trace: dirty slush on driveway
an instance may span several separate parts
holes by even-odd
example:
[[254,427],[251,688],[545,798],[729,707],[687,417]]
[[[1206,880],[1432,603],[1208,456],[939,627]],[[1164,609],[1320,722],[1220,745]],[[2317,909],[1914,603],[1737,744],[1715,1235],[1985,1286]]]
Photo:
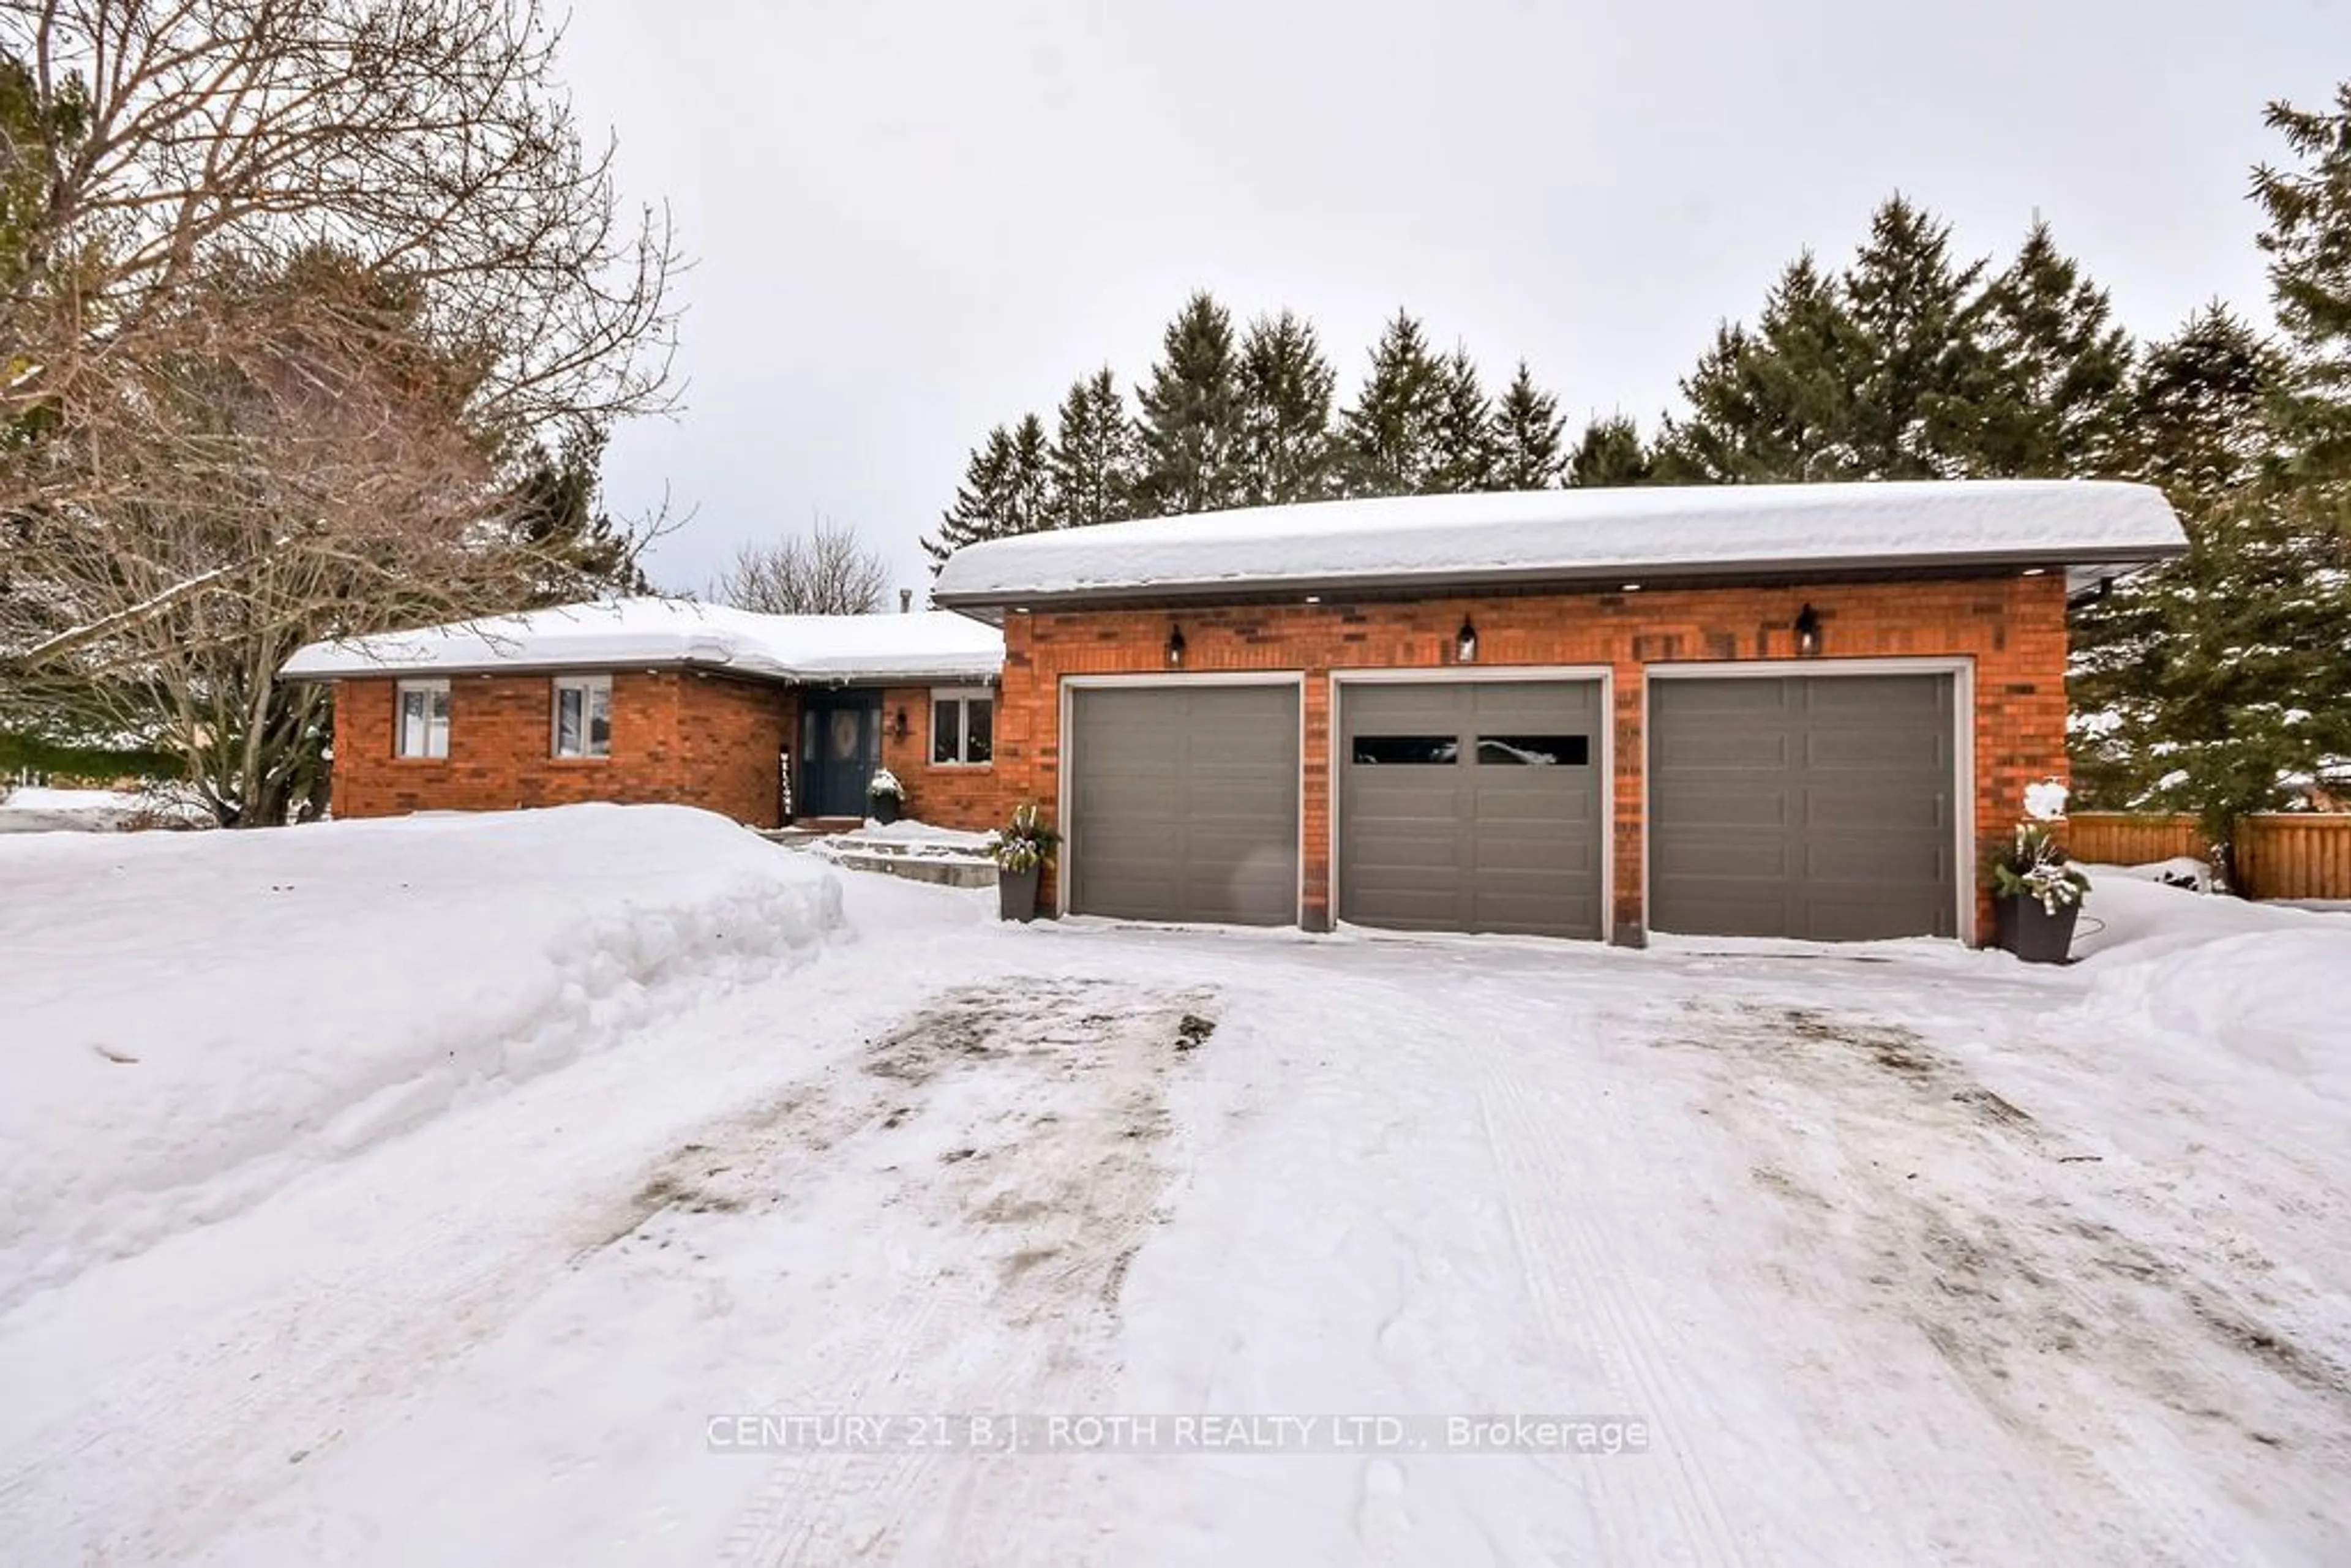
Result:
[[[2167,1197],[2167,1186],[2117,1154],[2095,1154],[1974,1080],[1965,1065],[1906,1026],[1802,1007],[1688,1000],[1657,1048],[1706,1051],[1724,1067],[1707,1106],[1754,1153],[1750,1176],[1782,1215],[1787,1266],[1769,1269],[1781,1291],[1814,1304],[1857,1294],[1882,1329],[1915,1329],[1982,1410],[2061,1468],[2115,1487],[2173,1549],[2227,1546],[2189,1498],[2210,1482],[2275,1494],[2324,1521],[2333,1506],[2324,1489],[2295,1497],[2296,1478],[2351,1474],[2351,1374],[2323,1348],[2302,1344],[2289,1327],[2299,1305],[2278,1283],[2277,1262],[2241,1238],[2214,1248],[2210,1222]],[[1899,1364],[1852,1352],[1812,1360],[1827,1412],[1866,1382],[1877,1397]]]
[[[1129,1263],[1165,1213],[1167,1077],[1215,1031],[1215,994],[1202,988],[1162,992],[1084,978],[1017,977],[953,990],[867,1046],[853,1065],[683,1146],[645,1181],[616,1248],[687,1250],[695,1264],[762,1245],[720,1228],[789,1212],[848,1170],[896,1178],[885,1206],[902,1224],[869,1240],[888,1251],[887,1299],[874,1301],[869,1281],[841,1292],[841,1311],[801,1314],[795,1351],[770,1387],[746,1389],[743,1415],[859,1413],[906,1416],[1105,1409],[1113,1397],[1120,1293]],[[1031,1490],[1071,1484],[1068,1471],[1008,1457],[915,1446],[923,1434],[908,1420],[872,1451],[780,1452],[725,1543],[727,1561],[831,1563],[847,1555],[910,1556],[957,1537],[975,1505],[1006,1521],[1045,1504]]]

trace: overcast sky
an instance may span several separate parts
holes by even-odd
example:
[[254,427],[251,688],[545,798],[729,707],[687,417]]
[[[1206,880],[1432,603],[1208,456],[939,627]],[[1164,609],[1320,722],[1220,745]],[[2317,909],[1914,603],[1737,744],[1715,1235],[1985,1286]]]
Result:
[[1461,340],[1497,382],[1523,355],[1572,417],[1623,408],[1650,430],[1720,318],[1751,316],[1777,269],[1806,246],[1842,266],[1876,203],[1897,187],[1951,219],[1964,252],[2010,252],[2039,210],[2142,336],[2161,333],[2215,295],[2267,315],[2247,172],[2278,149],[2260,120],[2272,97],[2317,106],[2351,70],[2351,5],[2343,0],[1716,0],[1132,3],[1100,0],[578,0],[563,62],[584,130],[615,134],[626,193],[668,204],[695,268],[679,281],[685,406],[674,420],[624,429],[607,461],[607,501],[625,513],[668,503],[693,517],[649,561],[664,587],[700,589],[739,541],[789,536],[820,514],[858,528],[908,587],[929,581],[917,540],[951,499],[968,450],[993,423],[1051,409],[1073,376],[1107,361],[1131,387],[1187,292],[1207,287],[1242,318],[1287,305],[1316,323],[1351,394],[1381,320],[1403,305],[1447,348]]

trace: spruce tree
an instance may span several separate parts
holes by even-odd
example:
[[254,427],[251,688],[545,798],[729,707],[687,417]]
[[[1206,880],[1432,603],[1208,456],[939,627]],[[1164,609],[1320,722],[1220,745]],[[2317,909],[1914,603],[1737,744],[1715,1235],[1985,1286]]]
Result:
[[1498,458],[1492,434],[1493,404],[1483,390],[1475,364],[1463,346],[1458,345],[1440,365],[1441,396],[1434,434],[1437,458],[1427,486],[1436,492],[1455,493],[1499,488],[1496,479]]
[[1491,474],[1493,487],[1505,490],[1537,490],[1562,484],[1565,465],[1563,446],[1564,422],[1553,395],[1536,387],[1526,361],[1521,360],[1509,386],[1494,406],[1488,434],[1493,455]]
[[955,505],[943,513],[940,529],[920,541],[936,570],[955,550],[971,543],[1036,531],[1053,525],[1050,451],[1041,421],[1032,413],[1025,416],[1009,431],[998,424],[970,455]]
[[1051,444],[1041,420],[1034,413],[1025,414],[1011,432],[1006,488],[1006,534],[1025,534],[1061,526],[1055,510]]
[[1131,516],[1136,480],[1135,433],[1112,371],[1105,368],[1072,384],[1058,410],[1054,439],[1047,462],[1050,479],[1052,527],[1077,527],[1118,520]]
[[1559,401],[1535,385],[1535,374],[1519,359],[1519,370],[1496,402],[1486,438],[1493,448],[1493,486],[1497,489],[1552,489],[1566,474],[1566,434],[1569,422],[1559,413]]
[[607,433],[601,425],[583,422],[565,432],[552,447],[543,443],[533,446],[513,493],[512,529],[517,541],[528,547],[532,561],[525,602],[533,607],[649,591],[650,586],[637,560],[634,542],[601,506],[601,462],[606,447]]
[[[2253,193],[2267,223],[2258,240],[2265,255],[2278,323],[2292,350],[2291,374],[2276,391],[2276,422],[2287,444],[2285,455],[2299,479],[2325,484],[2351,480],[2351,82],[2336,89],[2334,112],[2302,111],[2282,101],[2269,106],[2265,122],[2283,136],[2295,162],[2284,170],[2265,164],[2255,171]],[[2328,501],[2340,527],[2346,508],[2339,497]]]
[[1164,332],[1162,358],[1140,390],[1138,508],[1144,514],[1167,515],[1213,510],[1237,505],[1242,493],[1242,406],[1238,364],[1230,315],[1206,291],[1195,294]]
[[1999,477],[2097,476],[2115,473],[2126,413],[2133,350],[2126,333],[2112,323],[2110,297],[2085,277],[2077,262],[2059,251],[2046,225],[2036,221],[2013,262],[1986,287],[1981,329],[1990,380],[1967,473]]
[[2289,375],[2285,355],[2218,305],[2147,352],[2133,382],[2124,462],[2127,476],[2162,487],[2180,514],[2190,541],[2185,558],[2116,582],[2075,614],[2072,686],[2076,783],[2083,804],[2116,809],[2194,810],[2223,846],[2238,816],[2286,804],[2292,781],[2351,753],[2351,591],[2340,545],[2306,506],[2310,492],[2273,460],[2273,399]]
[[1330,426],[1336,376],[1311,325],[1286,309],[1276,316],[1258,318],[1249,328],[1241,349],[1239,376],[1241,392],[1240,500],[1252,506],[1327,499],[1338,491],[1338,450]]
[[1438,431],[1447,399],[1444,365],[1430,354],[1422,328],[1401,309],[1384,330],[1372,353],[1372,369],[1354,404],[1343,413],[1341,424],[1349,492],[1360,496],[1394,496],[1424,493],[1431,489],[1443,457]]
[[1670,483],[1744,483],[1823,480],[1868,476],[1856,444],[1855,382],[1866,352],[1859,327],[1847,310],[1837,281],[1825,276],[1808,251],[1789,266],[1771,291],[1755,328],[1726,323],[1697,367],[1679,385],[1690,412],[1683,418],[1667,417],[1653,458],[1657,477]]
[[1652,456],[1641,439],[1635,421],[1620,413],[1591,422],[1568,462],[1566,484],[1581,487],[1625,486],[1649,483],[1653,476]]
[[1984,304],[1980,286],[1984,262],[1956,263],[1950,256],[1949,225],[1897,193],[1874,214],[1869,235],[1842,279],[1841,295],[1854,332],[1851,420],[1846,428],[1853,446],[1850,476],[1880,479],[1926,479],[1964,476],[1973,466],[1967,455],[1979,446],[1990,382],[1989,357],[1978,335]]

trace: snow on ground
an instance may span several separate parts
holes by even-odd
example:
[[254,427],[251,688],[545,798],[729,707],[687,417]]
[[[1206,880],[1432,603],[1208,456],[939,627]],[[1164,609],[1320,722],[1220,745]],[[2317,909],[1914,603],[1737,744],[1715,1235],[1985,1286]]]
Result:
[[795,967],[840,920],[837,885],[798,862],[746,854],[739,828],[686,809],[578,807],[510,818],[413,819],[265,832],[45,837],[0,845],[0,994],[8,998],[11,1041],[0,1115],[0,1303],[275,1194],[316,1163],[343,1158],[449,1107],[552,1069],[644,1023],[684,985],[724,985]]
[[[478,900],[314,908],[385,954],[413,952],[443,922],[474,921],[428,967],[456,992],[538,947],[528,924],[561,895],[590,924],[740,879],[845,891],[846,929],[711,984],[686,960],[643,975],[643,1005],[559,1071],[464,1096],[222,1217],[119,1245],[110,1227],[71,1241],[0,1319],[0,1536],[23,1561],[973,1563],[2339,1562],[2351,1555],[2351,1112],[2336,1089],[2351,1031],[2292,999],[2339,982],[2343,920],[2101,881],[2081,964],[2034,970],[1994,954],[1625,952],[1563,944],[995,924],[988,896],[831,870],[741,834],[687,844],[680,814],[611,810],[576,821],[570,856],[519,842],[568,814],[299,831],[276,837],[298,887],[376,836],[475,862]],[[113,912],[81,927],[160,1014],[195,1009],[252,943],[239,923],[159,921],[199,895],[162,856],[125,863]],[[101,1003],[89,971],[9,1017],[5,1096]],[[353,1040],[256,1005],[227,1074],[340,1059]],[[1054,1428],[963,1419],[1059,1412],[1160,1417],[1111,1448],[1038,1450]],[[0,846],[0,896],[71,920],[70,885],[21,843]],[[1468,1453],[1444,1416],[1592,1416]],[[104,1058],[84,1101],[48,1107],[116,1156]],[[2162,988],[2195,967],[2244,1002],[2226,1014]],[[269,900],[224,873],[209,883],[240,920]],[[893,1424],[815,1430],[779,1417],[846,1411]],[[1294,1425],[1177,1427],[1176,1416],[1285,1416]],[[637,872],[567,883],[596,852]],[[352,995],[390,987],[348,958]],[[390,1011],[375,1051],[418,1021]]]
[[194,800],[168,790],[145,791],[35,787],[18,787],[0,794],[0,833],[57,831],[110,831],[146,822],[193,826],[210,826],[211,819]]

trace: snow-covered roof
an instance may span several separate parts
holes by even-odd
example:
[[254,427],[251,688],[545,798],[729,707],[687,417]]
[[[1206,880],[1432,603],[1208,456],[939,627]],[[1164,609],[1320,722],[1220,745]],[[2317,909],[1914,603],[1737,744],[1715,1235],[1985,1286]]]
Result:
[[934,586],[936,603],[992,612],[1050,599],[1129,599],[1290,590],[1442,588],[1656,578],[1669,580],[2022,567],[2071,568],[2079,585],[2181,552],[2186,538],[2162,494],[2146,486],[2089,481],[1983,481],[1738,486],[1598,488],[1350,500],[1165,517],[1027,535],[967,546],[948,560]]
[[816,682],[993,679],[1001,670],[1003,637],[996,628],[951,611],[848,616],[769,615],[684,601],[643,597],[578,605],[305,646],[281,672],[291,678],[329,678],[421,672],[694,666],[764,678]]

